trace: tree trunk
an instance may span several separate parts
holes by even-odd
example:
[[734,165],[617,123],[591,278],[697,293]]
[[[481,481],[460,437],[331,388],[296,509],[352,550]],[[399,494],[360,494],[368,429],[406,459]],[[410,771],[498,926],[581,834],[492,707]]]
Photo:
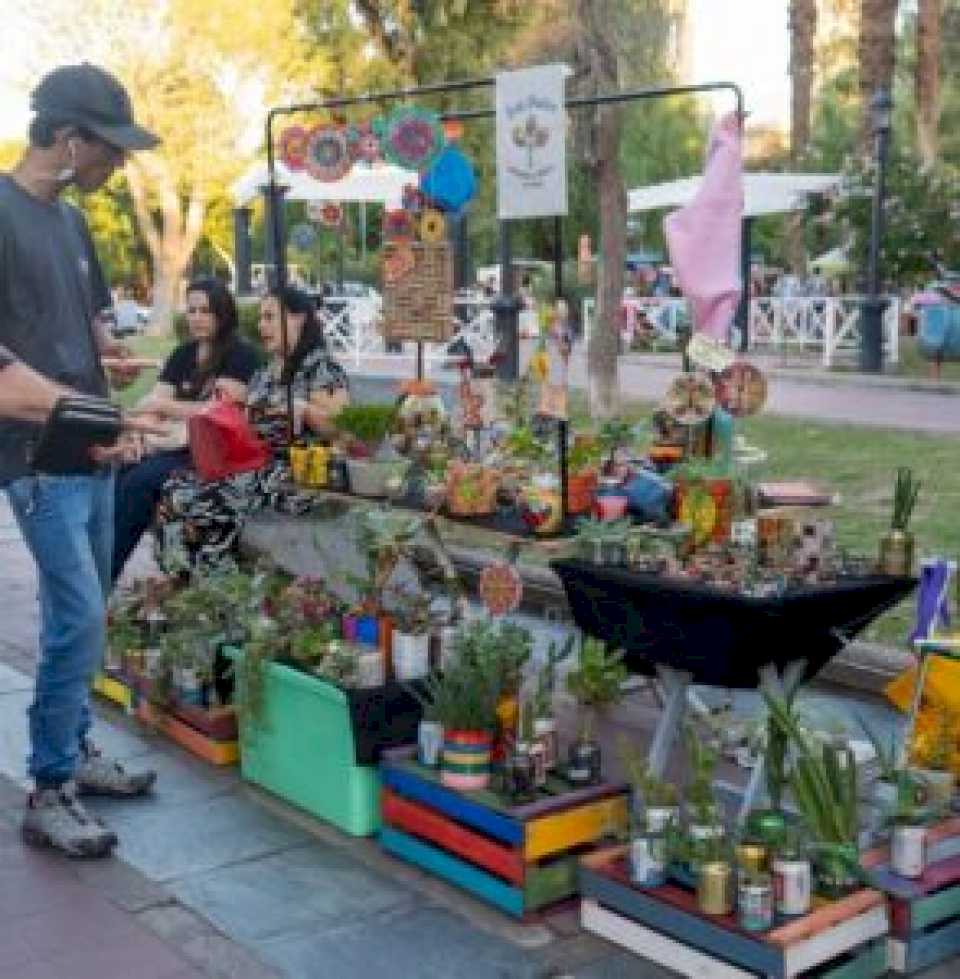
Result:
[[619,154],[622,114],[619,108],[605,108],[600,111],[597,134],[597,160],[595,167],[598,188],[600,227],[599,270],[597,284],[597,306],[594,328],[589,340],[588,353],[588,396],[591,416],[602,420],[618,414],[620,402],[618,363],[626,238],[627,201]]
[[152,208],[148,200],[144,173],[138,160],[127,167],[127,175],[137,221],[151,256],[153,275],[153,309],[148,331],[151,335],[166,336],[172,332],[174,315],[178,306],[184,274],[200,236],[205,210],[205,200],[198,189],[194,188],[184,207],[184,203],[169,173],[158,159],[149,162],[151,180],[159,199],[159,208]]
[[861,104],[861,122],[860,141],[861,151],[866,155],[870,154],[872,147],[871,100],[878,89],[885,88],[888,92],[892,92],[895,64],[895,31],[898,0],[861,0],[861,13],[858,45],[859,85]]
[[941,28],[942,0],[919,0],[917,23],[917,41],[915,87],[917,126],[917,145],[922,167],[929,170],[936,164],[939,153],[938,133],[941,107],[940,88]]
[[[809,149],[811,125],[811,100],[813,80],[814,53],[817,24],[817,11],[816,0],[791,0],[789,13],[791,47],[790,58],[791,92],[791,138],[790,142],[791,162],[795,169],[802,169],[804,160]],[[806,260],[803,214],[799,213],[790,216],[786,230],[786,248],[791,269],[797,275],[805,274]]]

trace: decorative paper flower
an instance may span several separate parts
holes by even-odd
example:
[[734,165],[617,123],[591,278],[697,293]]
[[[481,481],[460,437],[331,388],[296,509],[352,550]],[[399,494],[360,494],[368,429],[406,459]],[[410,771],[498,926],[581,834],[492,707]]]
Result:
[[429,170],[421,179],[421,190],[444,210],[457,211],[465,205],[474,197],[476,190],[476,177],[471,161],[456,147],[448,146],[439,155]]
[[397,110],[387,121],[383,138],[384,154],[389,161],[399,166],[419,170],[427,169],[442,149],[446,140],[438,117],[435,113],[412,107]]
[[442,213],[429,207],[423,213],[420,219],[420,237],[424,242],[433,243],[444,241],[446,230],[446,223]]
[[383,231],[385,239],[393,241],[408,240],[414,238],[414,218],[406,209],[384,211]]
[[310,133],[306,163],[306,170],[315,179],[326,182],[332,182],[342,179],[351,169],[352,161],[345,131],[342,127],[329,123],[317,125]]
[[413,214],[418,214],[423,210],[426,205],[426,198],[419,188],[412,184],[406,184],[402,190],[402,205],[403,209]]
[[415,268],[416,264],[416,259],[411,242],[401,242],[385,254],[383,266],[384,281],[386,285],[394,285]]
[[354,160],[372,164],[380,161],[382,157],[380,138],[374,131],[370,122],[365,122],[352,128],[350,143],[351,154]]
[[279,138],[279,156],[288,169],[295,171],[303,170],[306,162],[308,150],[309,134],[302,126],[294,125],[283,130]]

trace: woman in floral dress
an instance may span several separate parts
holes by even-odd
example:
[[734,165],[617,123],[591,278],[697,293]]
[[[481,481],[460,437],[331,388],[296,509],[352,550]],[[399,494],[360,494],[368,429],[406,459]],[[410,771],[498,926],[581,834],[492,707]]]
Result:
[[[295,430],[322,433],[330,429],[332,419],[349,400],[347,375],[328,353],[311,296],[290,286],[280,293],[272,291],[261,300],[259,334],[269,362],[251,377],[246,399],[249,418],[256,431],[278,453],[273,461],[260,470],[236,474],[214,482],[201,483],[194,472],[179,473],[169,480],[157,512],[157,562],[169,574],[208,570],[234,563],[243,522],[249,514],[264,507],[300,511],[305,500],[292,490],[288,464],[280,452],[287,442],[287,384],[292,385]],[[284,363],[281,338],[281,302],[286,314],[289,355]]]

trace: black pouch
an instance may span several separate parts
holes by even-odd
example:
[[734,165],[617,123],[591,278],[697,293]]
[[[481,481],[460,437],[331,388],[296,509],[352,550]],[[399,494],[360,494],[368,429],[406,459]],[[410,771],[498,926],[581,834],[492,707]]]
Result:
[[122,425],[120,409],[104,399],[79,395],[60,397],[41,433],[32,454],[31,464],[34,471],[59,474],[84,473],[94,471],[97,467],[90,454],[92,446],[112,445],[119,437]]

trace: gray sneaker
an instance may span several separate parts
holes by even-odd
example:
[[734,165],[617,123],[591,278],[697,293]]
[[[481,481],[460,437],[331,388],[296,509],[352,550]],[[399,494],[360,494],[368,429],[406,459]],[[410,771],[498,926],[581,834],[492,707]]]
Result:
[[82,748],[78,765],[75,774],[79,794],[129,798],[143,795],[151,790],[156,780],[156,772],[151,770],[136,772],[129,772],[117,761],[107,758],[88,741]]
[[58,788],[39,789],[30,795],[22,827],[22,836],[27,843],[36,846],[48,846],[59,850],[72,857],[107,857],[118,842],[116,834],[106,828],[101,821],[86,811],[76,794],[77,786],[71,781]]

